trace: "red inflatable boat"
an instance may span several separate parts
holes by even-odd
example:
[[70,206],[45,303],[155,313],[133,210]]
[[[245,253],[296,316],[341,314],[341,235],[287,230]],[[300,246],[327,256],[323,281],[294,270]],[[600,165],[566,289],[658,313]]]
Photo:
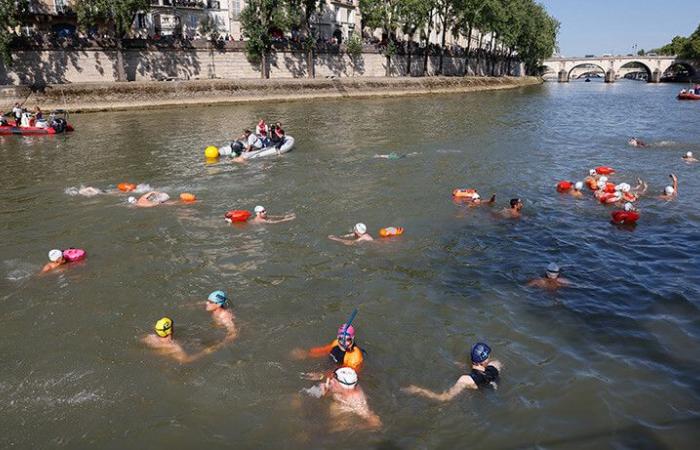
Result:
[[68,113],[64,110],[56,110],[51,113],[51,117],[48,122],[50,124],[46,127],[28,126],[29,127],[16,126],[8,124],[0,125],[0,135],[52,135],[74,131],[73,126],[68,123]]
[[677,98],[679,99],[677,100],[700,100],[700,95],[689,92],[683,92],[678,94]]

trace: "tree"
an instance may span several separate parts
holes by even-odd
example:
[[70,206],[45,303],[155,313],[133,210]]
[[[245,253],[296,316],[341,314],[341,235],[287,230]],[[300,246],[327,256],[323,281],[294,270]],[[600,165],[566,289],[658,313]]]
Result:
[[276,30],[283,31],[287,30],[290,24],[288,12],[284,0],[249,0],[240,15],[240,19],[243,30],[243,34],[246,39],[246,53],[249,60],[255,63],[259,62],[261,66],[261,78],[269,78],[269,56],[272,49],[272,42],[271,33]]
[[12,31],[21,24],[21,19],[28,10],[28,0],[0,0],[0,55],[6,66],[12,66],[11,47],[15,35]]
[[458,3],[455,7],[456,12],[455,25],[456,32],[466,37],[467,41],[467,46],[465,50],[464,75],[468,75],[469,66],[473,31],[476,28],[481,29],[483,21],[481,11],[485,4],[482,0],[458,0]]
[[434,6],[434,0],[400,0],[397,11],[399,19],[402,24],[402,31],[408,37],[407,50],[407,73],[409,77],[412,73],[411,66],[412,61],[411,57],[412,55],[411,51],[415,35],[419,29],[429,26],[429,22],[432,16],[432,9]]
[[355,75],[355,71],[359,63],[359,61],[363,51],[363,47],[362,40],[358,34],[353,33],[346,43],[346,49],[347,53],[351,60],[353,67],[353,76]]
[[150,10],[151,4],[150,0],[76,0],[74,4],[74,9],[77,15],[78,24],[84,28],[93,26],[100,22],[112,24],[112,31],[117,43],[117,81],[127,81],[124,63],[123,50],[123,40],[127,35],[138,13]]
[[297,26],[302,30],[301,39],[302,45],[306,54],[307,72],[307,76],[311,78],[315,77],[314,62],[314,56],[315,40],[312,35],[310,26],[312,18],[315,14],[321,12],[325,4],[325,0],[289,0],[290,17],[293,25]]
[[387,43],[384,49],[384,54],[386,58],[386,70],[385,74],[387,77],[391,76],[391,57],[396,53],[396,48],[393,41],[393,37],[397,28],[399,0],[360,0],[360,7],[363,19],[363,25],[372,28],[381,28],[383,40]]
[[681,52],[680,51],[679,56],[683,58],[690,59],[700,60],[700,24],[697,29],[691,34],[683,45]]

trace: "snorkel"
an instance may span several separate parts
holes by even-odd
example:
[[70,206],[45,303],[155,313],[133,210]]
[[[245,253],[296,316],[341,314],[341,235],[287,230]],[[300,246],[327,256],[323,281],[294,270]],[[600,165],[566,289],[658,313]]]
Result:
[[348,331],[352,323],[358,312],[358,308],[354,308],[350,316],[342,328],[343,328],[342,334],[340,335],[341,339],[339,341],[339,345],[345,349],[343,346],[346,345],[346,339],[349,334]]

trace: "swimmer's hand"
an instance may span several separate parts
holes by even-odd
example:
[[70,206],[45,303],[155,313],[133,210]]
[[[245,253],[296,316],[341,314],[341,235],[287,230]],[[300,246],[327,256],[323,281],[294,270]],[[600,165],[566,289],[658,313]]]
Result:
[[321,381],[323,380],[325,376],[323,373],[315,372],[305,372],[300,374],[300,378],[305,380],[314,381]]

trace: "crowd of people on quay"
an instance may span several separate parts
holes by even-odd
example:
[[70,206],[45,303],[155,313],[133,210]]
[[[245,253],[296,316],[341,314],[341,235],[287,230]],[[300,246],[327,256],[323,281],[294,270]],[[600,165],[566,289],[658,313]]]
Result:
[[[327,357],[331,365],[325,373],[304,373],[305,379],[319,382],[315,385],[301,391],[315,397],[330,397],[335,413],[349,412],[363,420],[359,427],[376,429],[382,426],[381,418],[370,408],[367,397],[359,383],[365,360],[366,352],[356,343],[356,330],[353,324],[357,309],[348,320],[341,324],[333,340],[328,344],[308,349],[296,348],[291,351],[292,358],[299,360]],[[657,193],[650,193],[646,182],[637,178],[635,187],[623,181],[616,184],[611,181],[619,173],[611,167],[599,166],[589,170],[587,176],[579,181],[561,180],[554,187],[560,194],[579,199],[589,198],[605,205],[612,205],[622,208],[612,212],[612,223],[633,226],[639,218],[639,210],[635,205],[642,197],[653,195],[657,200],[672,201],[678,197],[679,183],[676,174],[670,174],[671,183]],[[230,299],[223,290],[210,292],[202,308],[210,314],[214,325],[226,331],[222,340],[195,353],[188,352],[174,335],[175,321],[167,315],[154,323],[152,332],[141,339],[143,343],[160,354],[180,363],[191,363],[235,341],[239,333],[234,314],[230,308]],[[412,384],[401,389],[404,393],[442,402],[451,400],[464,391],[497,387],[504,364],[492,358],[492,349],[484,342],[477,342],[471,346],[468,373],[461,375],[452,386],[439,393]],[[127,200],[129,205],[148,208],[168,204],[186,204],[199,201],[192,193],[182,193],[178,200],[172,200],[166,192],[156,191],[147,184],[118,183],[116,189],[104,190],[92,187],[81,187],[70,194],[89,196],[108,193],[118,195],[140,193],[140,197],[130,195]],[[236,148],[231,156],[235,159],[243,153],[279,143],[284,134],[280,123],[269,126],[261,118],[254,131],[248,129],[230,145]],[[230,224],[248,223],[261,225],[287,222],[296,219],[294,212],[278,216],[269,216],[265,207],[258,204],[252,211],[240,210],[227,211],[224,218]],[[561,276],[561,270],[557,262],[550,262],[544,271],[544,276],[528,281],[527,287],[549,290],[571,287],[572,282]],[[48,253],[49,261],[40,272],[45,273],[85,260],[87,253],[84,249],[53,249]],[[452,191],[452,200],[462,208],[494,207],[498,202],[494,193],[485,201],[475,188],[459,188]],[[359,222],[354,225],[351,233],[340,235],[329,235],[327,239],[347,245],[370,243],[377,240],[369,232],[366,224]],[[495,218],[516,220],[521,217],[524,204],[520,198],[511,198],[504,208],[490,212]],[[379,238],[401,236],[405,230],[401,227],[386,227],[379,230]],[[628,143],[638,148],[647,145],[633,137]],[[687,163],[697,162],[690,151],[682,157]]]

